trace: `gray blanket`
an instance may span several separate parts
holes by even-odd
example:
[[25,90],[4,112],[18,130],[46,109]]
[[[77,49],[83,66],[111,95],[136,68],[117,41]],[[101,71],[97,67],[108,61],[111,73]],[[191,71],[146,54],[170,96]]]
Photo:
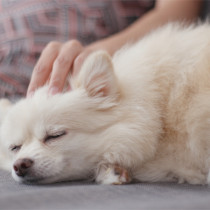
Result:
[[62,210],[66,209],[81,210],[136,210],[147,210],[158,209],[162,210],[166,209],[168,210],[179,209],[183,210],[187,209],[202,210],[210,210],[210,187],[204,186],[193,186],[185,184],[163,183],[157,183],[153,184],[149,183],[138,183],[120,186],[111,186],[97,185],[93,183],[83,182],[71,182],[59,183],[51,185],[30,185],[18,184],[12,179],[11,175],[6,172],[0,171],[0,210]]

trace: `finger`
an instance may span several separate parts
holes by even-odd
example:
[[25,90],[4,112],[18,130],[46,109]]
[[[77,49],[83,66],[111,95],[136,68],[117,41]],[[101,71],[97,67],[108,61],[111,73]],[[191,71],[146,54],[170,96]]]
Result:
[[44,85],[49,78],[52,68],[54,61],[56,58],[58,54],[61,47],[61,43],[57,42],[50,42],[43,51],[33,71],[27,93],[27,97],[33,94],[34,91],[38,88]]
[[73,68],[72,76],[75,77],[79,72],[85,60],[88,56],[88,55],[92,53],[92,50],[88,49],[85,49],[82,53],[78,55],[74,61]]
[[74,60],[81,52],[83,48],[83,46],[78,41],[74,40],[72,40],[63,45],[54,63],[49,85],[49,94],[53,94],[52,95],[62,91],[64,87],[66,80],[67,77],[73,64]]

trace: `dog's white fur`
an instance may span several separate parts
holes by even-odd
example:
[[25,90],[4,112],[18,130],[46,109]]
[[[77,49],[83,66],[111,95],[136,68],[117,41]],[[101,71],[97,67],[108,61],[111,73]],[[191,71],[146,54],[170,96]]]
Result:
[[[113,60],[104,52],[97,52],[89,56],[85,62],[78,76],[71,81],[73,91],[51,96],[47,95],[47,87],[40,88],[32,98],[24,99],[12,106],[2,117],[2,122],[0,135],[2,155],[1,164],[4,168],[11,170],[16,181],[35,181],[45,183],[66,180],[82,179],[94,175],[98,183],[123,183],[128,182],[125,177],[114,172],[113,166],[118,166],[126,170],[132,180],[136,180],[153,182],[158,181],[170,181],[187,182],[193,184],[205,184],[210,182],[209,170],[210,166],[210,25],[204,24],[196,27],[192,26],[185,28],[177,24],[171,24],[150,34],[133,46],[128,46],[116,53]],[[29,158],[35,161],[26,177],[18,177],[12,168],[14,162],[22,158]],[[46,135],[56,135],[64,130],[67,134],[55,139],[46,140]],[[12,145],[23,145],[19,151],[10,151]],[[5,106],[5,101],[0,104],[2,110]]]

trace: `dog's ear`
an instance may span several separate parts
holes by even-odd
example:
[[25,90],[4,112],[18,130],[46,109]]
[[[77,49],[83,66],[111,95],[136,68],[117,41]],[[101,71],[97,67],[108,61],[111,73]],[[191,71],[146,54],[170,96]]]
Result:
[[0,99],[0,126],[3,120],[7,114],[7,113],[11,107],[12,105],[12,104],[9,100],[5,99]]
[[117,99],[119,93],[117,81],[114,71],[111,58],[106,51],[98,51],[96,52],[91,54],[85,61],[74,84],[75,88],[81,87],[85,88],[87,92],[90,97],[108,97],[113,99]]
[[[4,119],[12,105],[10,101],[6,99],[0,99],[0,127]],[[11,163],[9,157],[7,157],[7,155],[3,148],[2,149],[1,140],[0,143],[0,169],[8,170],[9,172]]]

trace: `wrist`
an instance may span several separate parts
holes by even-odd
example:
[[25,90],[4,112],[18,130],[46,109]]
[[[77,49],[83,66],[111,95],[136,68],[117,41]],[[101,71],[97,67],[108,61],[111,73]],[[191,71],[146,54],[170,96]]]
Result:
[[126,39],[125,41],[123,36],[120,36],[119,38],[119,34],[118,34],[111,36],[111,37],[100,40],[93,43],[88,46],[87,48],[91,49],[93,51],[100,50],[104,50],[108,52],[111,56],[118,50],[126,43]]

